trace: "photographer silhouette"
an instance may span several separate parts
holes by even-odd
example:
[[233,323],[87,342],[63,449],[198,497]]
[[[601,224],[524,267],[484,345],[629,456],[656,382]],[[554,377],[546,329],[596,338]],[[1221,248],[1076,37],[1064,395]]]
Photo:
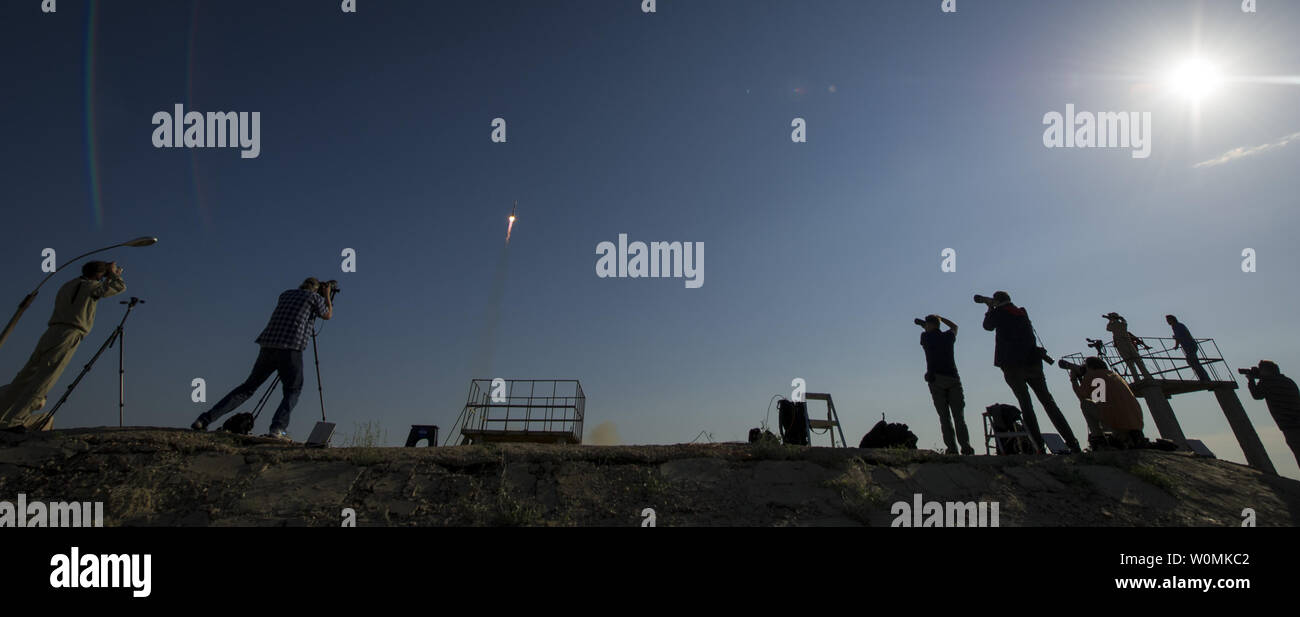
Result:
[[1246,375],[1248,382],[1248,388],[1254,400],[1265,400],[1268,408],[1279,428],[1283,432],[1286,443],[1300,463],[1300,391],[1293,380],[1281,373],[1277,364],[1268,360],[1261,360],[1256,367],[1239,371]]
[[1143,363],[1138,349],[1139,345],[1146,346],[1138,338],[1129,332],[1126,319],[1117,313],[1112,312],[1102,316],[1109,321],[1105,330],[1113,333],[1113,342],[1116,350],[1128,367],[1130,379],[1137,381],[1139,374],[1146,380],[1153,379]]
[[101,299],[122,293],[126,288],[122,275],[123,269],[114,262],[91,261],[82,265],[82,275],[64,284],[58,291],[54,301],[54,308],[46,331],[39,340],[32,355],[10,384],[0,387],[0,429],[25,430],[49,430],[52,426],[52,414],[32,415],[46,405],[46,396],[61,376],[84,338],[90,333],[95,321],[97,302]]
[[996,332],[995,365],[1003,371],[1005,381],[1011,388],[1020,406],[1025,424],[1035,445],[1041,453],[1045,451],[1043,439],[1033,408],[1033,400],[1030,395],[1031,389],[1043,406],[1050,420],[1065,440],[1068,448],[1077,454],[1081,448],[1070,427],[1047,387],[1043,364],[1047,357],[1044,349],[1038,346],[1032,323],[1026,310],[1013,304],[1007,291],[997,291],[992,297],[976,296],[975,301],[989,306],[983,321],[984,330]]
[[322,282],[313,277],[307,279],[297,288],[282,293],[267,325],[255,341],[260,345],[260,350],[251,373],[245,382],[223,397],[213,408],[199,416],[190,427],[195,430],[206,430],[208,425],[237,408],[255,393],[258,387],[273,373],[277,373],[283,388],[283,398],[272,420],[268,436],[289,442],[286,431],[292,411],[300,395],[303,383],[302,352],[306,347],[316,316],[329,321],[332,317],[333,297],[339,291],[336,281]]

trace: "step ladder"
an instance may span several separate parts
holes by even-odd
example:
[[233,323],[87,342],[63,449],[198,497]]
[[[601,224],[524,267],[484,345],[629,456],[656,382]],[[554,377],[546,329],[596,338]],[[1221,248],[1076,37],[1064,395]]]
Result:
[[995,427],[995,422],[991,412],[986,410],[982,415],[985,442],[986,456],[995,453],[1000,456],[1004,454],[1004,450],[1011,444],[1016,442],[1023,443],[1030,451],[1022,454],[1036,454],[1041,453],[1027,429],[998,432]]
[[[809,413],[809,440],[811,444],[812,430],[823,430],[831,436],[831,447],[847,447],[847,441],[844,436],[839,418],[831,397],[830,393],[805,393],[805,401],[824,401],[827,406],[827,420],[814,420]],[[836,444],[835,434],[837,430],[839,434],[839,445]]]

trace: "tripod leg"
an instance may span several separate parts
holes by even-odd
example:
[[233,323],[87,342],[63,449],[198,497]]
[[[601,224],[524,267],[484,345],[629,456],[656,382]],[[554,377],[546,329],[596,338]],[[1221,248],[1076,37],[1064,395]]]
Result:
[[314,360],[316,373],[318,384],[318,393],[320,401],[322,416],[322,421],[326,421],[325,410],[323,400],[323,386],[320,375],[319,359],[316,341],[316,335],[314,331],[312,334],[312,343]]
[[[125,323],[129,317],[137,300],[133,298],[129,304],[121,320],[109,338],[97,351],[78,376],[69,386],[55,406],[45,415],[44,424],[51,424],[53,416],[64,403],[81,380],[90,370],[105,350],[112,346],[114,342],[123,336]],[[121,415],[121,376],[120,379],[120,390],[119,394],[120,404],[120,417]]]
[[45,421],[50,423],[55,414],[67,400],[76,387],[93,366],[102,354],[121,334],[121,324],[118,327],[83,368],[81,372],[78,376],[67,388],[64,393],[56,404],[46,415]]
[[269,386],[265,391],[263,395],[259,400],[253,411],[254,421],[259,417],[270,397],[273,393],[280,381],[278,372],[273,378]]
[[124,426],[124,344],[125,346],[124,329],[119,334],[120,341],[119,342],[119,427]]

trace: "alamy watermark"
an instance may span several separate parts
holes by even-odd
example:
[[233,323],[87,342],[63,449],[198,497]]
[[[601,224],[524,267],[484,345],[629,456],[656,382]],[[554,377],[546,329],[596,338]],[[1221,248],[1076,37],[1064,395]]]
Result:
[[207,148],[222,147],[243,148],[239,156],[246,159],[257,158],[260,154],[260,112],[210,112],[204,113],[196,111],[185,112],[183,104],[176,103],[173,112],[161,111],[154,114],[152,122],[156,127],[152,139],[155,148]]
[[683,278],[685,287],[692,289],[701,287],[704,283],[704,242],[644,242],[636,241],[629,243],[626,234],[619,234],[617,245],[609,241],[600,242],[595,249],[599,257],[595,266],[597,277],[604,278]]
[[1065,114],[1053,111],[1044,114],[1042,123],[1048,126],[1043,135],[1043,145],[1048,148],[1115,148],[1130,149],[1132,158],[1145,159],[1151,155],[1151,112],[1101,112],[1096,114],[1084,111],[1076,112],[1074,104],[1067,104]]
[[36,501],[28,502],[25,494],[20,493],[17,497],[16,502],[0,501],[0,528],[11,527],[73,528],[92,527],[103,527],[103,502],[46,502]]
[[52,556],[49,564],[52,568],[49,580],[51,587],[57,589],[74,589],[78,588],[97,589],[103,588],[131,590],[134,597],[148,597],[151,593],[151,554],[89,554],[81,555],[79,547],[73,546],[67,554],[56,554]]
[[890,513],[896,517],[890,527],[999,527],[999,502],[939,502],[935,501],[925,502],[921,494],[916,493],[911,503],[904,501],[895,502],[891,507]]

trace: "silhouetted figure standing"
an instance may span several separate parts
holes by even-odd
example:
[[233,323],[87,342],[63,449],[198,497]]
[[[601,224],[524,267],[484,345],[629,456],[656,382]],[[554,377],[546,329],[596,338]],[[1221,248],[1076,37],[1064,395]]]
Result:
[[[939,416],[943,438],[948,454],[974,455],[974,450],[970,444],[968,429],[964,416],[964,393],[955,363],[954,350],[958,325],[937,315],[929,315],[919,323],[926,330],[921,334],[920,343],[924,350],[927,364],[925,380],[928,384],[934,405]],[[940,322],[948,327],[948,331],[941,331]]]
[[1280,373],[1279,367],[1273,361],[1261,360],[1256,368],[1247,374],[1249,392],[1255,400],[1265,400],[1268,408],[1279,428],[1283,432],[1286,443],[1300,463],[1300,390],[1292,379]]
[[1208,382],[1212,380],[1200,362],[1198,356],[1199,346],[1186,325],[1178,321],[1174,315],[1166,315],[1166,320],[1173,330],[1173,337],[1176,342],[1175,349],[1182,348],[1189,365],[1201,381]]
[[1053,398],[1047,386],[1043,368],[1043,357],[1038,348],[1032,324],[1026,310],[1013,304],[1007,291],[997,291],[991,299],[978,295],[976,299],[989,307],[983,321],[983,329],[996,332],[995,365],[1002,369],[1005,380],[1012,390],[1018,401],[1031,437],[1040,451],[1046,451],[1033,406],[1030,390],[1036,395],[1054,426],[1066,441],[1068,447],[1076,453],[1082,450],[1065,418]]
[[1143,363],[1133,335],[1127,330],[1127,320],[1115,312],[1102,316],[1108,320],[1106,330],[1113,333],[1113,341],[1116,350],[1129,369],[1129,376],[1136,381],[1139,374],[1145,379],[1150,380],[1152,377]]

